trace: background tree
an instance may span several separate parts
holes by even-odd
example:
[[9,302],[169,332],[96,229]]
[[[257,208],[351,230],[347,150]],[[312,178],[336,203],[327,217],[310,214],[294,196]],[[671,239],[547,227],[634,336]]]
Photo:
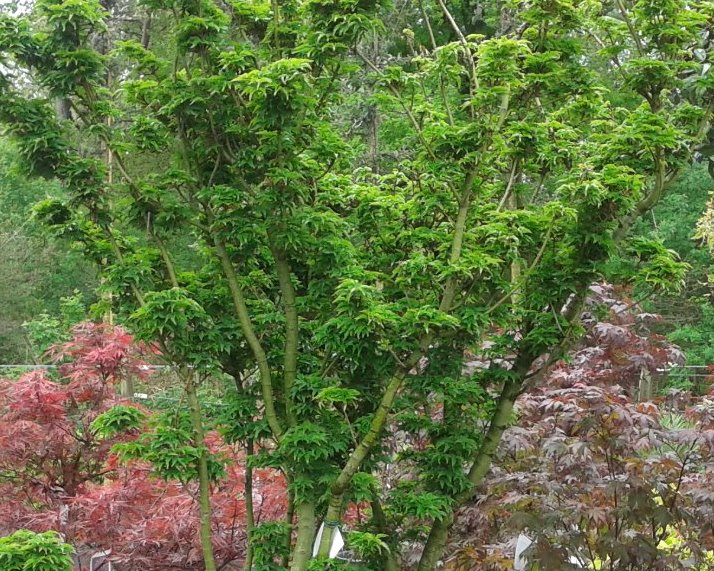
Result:
[[712,460],[711,397],[667,398],[665,402],[637,398],[641,369],[656,374],[657,369],[677,358],[678,350],[649,329],[656,316],[641,311],[623,292],[604,283],[592,287],[588,302],[588,334],[568,363],[559,364],[537,390],[520,398],[516,407],[519,422],[505,432],[488,483],[489,494],[463,508],[448,564],[455,569],[512,569],[515,537],[523,532],[537,542],[528,555],[544,569],[570,569],[573,556],[585,566],[597,569],[711,569],[713,561],[711,527],[706,523],[712,508],[709,471],[705,468]]
[[49,236],[32,216],[31,208],[34,203],[50,196],[59,197],[63,194],[58,184],[37,180],[29,180],[22,175],[16,149],[4,138],[0,143],[1,154],[0,167],[0,364],[33,363],[51,343],[36,348],[22,324],[37,318],[39,314],[46,313],[49,319],[56,319],[61,313],[62,298],[72,296],[77,290],[90,302],[94,300],[94,289],[97,285],[95,268],[83,259],[80,253],[69,250]]
[[[146,571],[159,571],[170,567],[187,571],[204,569],[200,538],[197,493],[197,463],[202,453],[200,444],[195,441],[187,408],[183,402],[164,404],[164,411],[153,413],[120,397],[117,389],[128,376],[148,381],[142,354],[145,350],[123,329],[85,323],[75,327],[71,341],[52,348],[52,358],[61,363],[59,379],[50,379],[44,371],[27,373],[16,380],[3,380],[0,386],[0,497],[5,508],[0,516],[0,533],[7,534],[19,529],[61,532],[82,558],[97,551],[111,550],[112,561]],[[239,447],[228,445],[215,429],[205,439],[211,459],[212,538],[215,557],[221,567],[239,568],[247,556],[246,510],[251,505],[256,523],[278,520],[284,512],[285,481],[275,471],[258,469],[253,474],[251,501],[245,499],[245,456]],[[121,455],[140,459],[122,462],[115,448],[123,444]],[[275,546],[266,545],[264,551],[271,553]]]

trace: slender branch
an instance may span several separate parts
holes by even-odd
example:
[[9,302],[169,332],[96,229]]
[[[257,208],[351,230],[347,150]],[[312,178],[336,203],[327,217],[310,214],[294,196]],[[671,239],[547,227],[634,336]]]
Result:
[[142,22],[141,43],[144,49],[148,49],[149,47],[151,36],[150,34],[151,30],[152,18],[153,12],[147,8],[145,17]]
[[295,504],[295,494],[293,489],[290,484],[290,480],[288,472],[286,470],[284,473],[287,481],[287,508],[285,518],[287,525],[287,532],[285,535],[285,548],[282,560],[282,564],[284,568],[288,568],[290,560],[290,554],[292,547],[293,532],[294,528]]
[[547,170],[544,169],[540,174],[538,182],[532,194],[529,199],[528,204],[533,205],[540,194],[545,185],[545,181],[547,176]]
[[537,266],[543,255],[546,247],[549,243],[555,223],[551,222],[541,245],[533,261],[526,271],[522,275],[519,281],[505,294],[497,301],[486,310],[486,314],[490,314],[501,305],[522,289]]
[[240,323],[243,334],[255,358],[258,367],[266,418],[275,439],[279,440],[284,431],[276,411],[272,383],[272,377],[267,356],[255,332],[243,292],[239,284],[235,269],[226,249],[225,243],[218,237],[216,233],[212,232],[215,249],[228,284],[235,310]]
[[273,38],[275,47],[279,52],[280,48],[280,36],[279,32],[280,26],[280,21],[281,17],[279,0],[271,0],[272,16],[273,34]]
[[[458,39],[464,49],[469,65],[469,76],[470,80],[469,87],[472,100],[476,92],[479,89],[478,78],[476,71],[474,56],[463,33],[448,9],[443,0],[438,0],[438,3],[441,8],[444,15],[457,36]],[[474,116],[475,111],[472,104],[469,105],[472,117]]]
[[[388,537],[392,534],[387,521],[386,515],[382,507],[379,496],[376,490],[373,490],[373,496],[370,505],[371,505],[374,522],[378,531]],[[391,548],[382,555],[383,571],[398,571],[398,565],[396,555]],[[393,543],[390,547],[394,547]]]
[[163,240],[151,229],[149,229],[150,236],[156,243],[159,249],[162,259],[167,270],[172,287],[178,288],[179,284],[177,278],[175,267],[168,250]]
[[292,390],[297,374],[297,365],[299,334],[299,325],[296,304],[296,293],[291,280],[291,269],[285,253],[273,244],[272,250],[281,293],[286,321],[284,356],[283,389],[287,421],[290,426],[296,426],[297,418],[293,409],[292,396]]
[[497,207],[496,212],[499,212],[505,205],[509,198],[515,181],[519,163],[519,159],[515,159],[513,162],[507,185],[503,195]]
[[[466,228],[466,222],[471,203],[471,198],[473,185],[479,167],[474,167],[466,175],[462,188],[458,212],[454,227],[454,233],[449,262],[450,265],[454,265],[459,260],[462,251]],[[451,307],[455,298],[458,285],[458,279],[452,275],[447,280],[444,286],[442,297],[439,307],[440,311],[448,311]]]
[[[428,13],[424,7],[423,0],[419,0],[419,6],[420,12],[427,28],[428,33],[433,51],[436,51],[438,47]],[[446,86],[443,77],[439,74],[439,84],[440,92],[450,125],[453,126],[455,123],[451,107],[447,97]]]
[[205,571],[216,571],[212,542],[212,519],[210,497],[210,484],[208,470],[208,452],[205,446],[205,436],[200,405],[196,392],[196,385],[191,373],[184,368],[181,376],[185,378],[185,390],[190,411],[193,435],[196,445],[201,451],[198,460],[199,498],[199,528]]
[[246,516],[245,520],[247,541],[246,542],[246,552],[244,566],[244,571],[252,571],[253,551],[252,541],[255,524],[255,518],[253,496],[253,472],[251,464],[251,457],[254,453],[254,446],[253,439],[249,437],[246,444],[245,480],[244,489]]
[[636,48],[640,57],[644,57],[644,48],[642,44],[641,40],[629,16],[626,8],[622,0],[616,0],[616,3],[621,14],[627,26],[631,36],[634,41],[636,45]]
[[[388,83],[387,87],[390,92],[398,102],[406,114],[414,129],[420,142],[432,160],[436,160],[437,158],[431,147],[426,140],[420,125],[410,108],[401,96],[398,90],[392,85]],[[355,46],[355,52],[363,61],[363,62],[375,72],[381,75],[382,71],[357,48]]]
[[290,571],[305,571],[312,554],[312,547],[315,534],[315,526],[316,520],[314,503],[308,502],[302,502],[297,506],[296,510],[298,518],[298,525],[296,543],[293,555]]
[[[418,346],[398,369],[388,384],[370,424],[368,432],[349,457],[342,470],[331,486],[331,493],[325,521],[332,524],[340,520],[344,492],[363,461],[377,442],[387,422],[393,404],[405,378],[427,351],[432,341],[432,334],[426,334],[420,339]],[[478,170],[477,164],[466,175],[461,188],[461,199],[453,236],[449,262],[453,265],[458,261],[461,255],[465,233],[465,225],[471,200],[473,186]],[[446,283],[439,306],[440,311],[449,311],[453,302],[458,284],[457,278],[450,276]],[[327,556],[332,541],[333,527],[326,526],[321,539],[318,555],[322,557]]]
[[423,0],[418,0],[419,8],[423,19],[427,28],[431,44],[433,50],[436,50],[438,46],[435,37],[431,24],[430,19],[424,7]]
[[[457,495],[454,500],[455,507],[461,505],[471,497],[476,489],[482,482],[489,469],[503,434],[509,423],[515,401],[519,393],[520,383],[518,379],[507,382],[503,388],[482,444],[475,456],[474,460],[468,474],[468,478],[472,486],[469,490]],[[418,565],[418,571],[432,571],[436,568],[447,540],[449,530],[454,520],[454,512],[452,509],[448,516],[434,522]]]
[[662,149],[659,147],[654,151],[655,173],[655,181],[651,190],[636,206],[634,210],[623,218],[614,234],[615,241],[618,242],[625,238],[631,227],[640,216],[650,210],[660,199],[664,194],[666,190],[675,179],[676,175],[669,178],[666,177],[666,160]]

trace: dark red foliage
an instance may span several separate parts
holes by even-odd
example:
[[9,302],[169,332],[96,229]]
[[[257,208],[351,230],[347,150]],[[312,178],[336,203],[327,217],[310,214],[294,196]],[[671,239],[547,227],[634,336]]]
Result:
[[143,359],[146,355],[154,352],[146,345],[135,342],[131,334],[122,328],[101,323],[82,322],[72,329],[73,340],[51,347],[47,352],[52,361],[59,364],[60,374],[69,382],[68,389],[73,398],[79,403],[90,402],[96,404],[104,399],[107,388],[118,387],[124,378],[145,379],[149,375],[148,363]]
[[591,385],[608,386],[619,385],[630,397],[635,395],[644,372],[657,379],[660,370],[683,362],[684,356],[681,350],[667,341],[665,337],[651,333],[648,327],[659,319],[656,315],[638,312],[636,304],[622,291],[608,284],[591,285],[591,294],[587,301],[588,311],[583,314],[583,323],[588,330],[580,347],[570,353],[569,359],[558,364],[549,377],[547,385],[565,388],[579,382]]
[[[76,542],[112,549],[112,559],[119,563],[131,563],[131,569],[146,571],[169,568],[189,570],[204,568],[197,530],[198,513],[195,498],[197,491],[193,485],[184,486],[178,482],[164,482],[151,476],[149,466],[134,462],[127,466],[117,466],[112,478],[101,483],[89,484],[83,493],[71,503],[69,526]],[[233,463],[227,467],[227,476],[212,489],[213,521],[213,537],[216,560],[222,563],[239,562],[244,558],[246,543],[244,486],[245,482],[243,457],[224,445],[221,452],[232,456]],[[256,522],[280,518],[285,512],[285,483],[281,476],[266,470],[256,470],[253,479]]]
[[[661,398],[637,400],[643,375],[656,375],[658,369],[681,358],[679,350],[647,330],[647,322],[655,316],[636,314],[636,306],[618,300],[611,286],[593,287],[592,312],[583,316],[589,331],[583,343],[566,362],[559,363],[542,385],[520,398],[517,404],[518,423],[507,430],[481,495],[461,512],[448,567],[481,571],[512,569],[516,536],[523,532],[536,542],[530,555],[549,571],[573,568],[569,558],[579,556],[586,566],[598,560],[604,570],[663,570],[695,568],[712,546],[714,504],[714,401],[707,399],[678,399],[684,410],[671,408],[673,401]],[[605,321],[595,320],[596,301]]]

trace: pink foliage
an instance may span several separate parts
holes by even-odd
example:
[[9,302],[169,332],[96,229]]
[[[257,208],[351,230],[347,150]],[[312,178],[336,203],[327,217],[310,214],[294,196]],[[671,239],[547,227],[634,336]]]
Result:
[[[81,324],[73,330],[74,340],[51,349],[48,354],[60,365],[60,381],[53,380],[44,372],[29,372],[16,381],[0,380],[0,503],[0,536],[21,528],[59,531],[81,551],[111,549],[114,562],[130,564],[135,571],[157,571],[165,569],[199,570],[203,568],[198,529],[198,512],[195,485],[161,480],[151,475],[150,467],[137,461],[124,466],[111,451],[113,445],[137,437],[139,432],[103,439],[91,430],[91,423],[101,413],[118,404],[137,406],[118,397],[115,388],[125,377],[147,379],[146,355],[152,351],[135,343],[130,335],[121,328],[95,324]],[[224,442],[216,432],[210,432],[205,440],[209,449],[227,459],[226,477],[214,485],[212,491],[214,544],[217,561],[228,569],[242,561],[246,545],[245,458],[242,452]],[[286,482],[276,471],[256,469],[253,475],[253,499],[257,522],[282,518],[286,509]]]

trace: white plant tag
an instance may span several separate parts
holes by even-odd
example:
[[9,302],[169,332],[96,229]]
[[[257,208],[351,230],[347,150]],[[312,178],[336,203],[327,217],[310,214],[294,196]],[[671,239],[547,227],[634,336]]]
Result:
[[[331,560],[336,557],[345,545],[344,539],[339,529],[340,528],[335,528],[333,533],[332,540],[328,556]],[[317,533],[313,548],[313,557],[316,557],[318,552],[324,528],[324,521],[320,527]]]

